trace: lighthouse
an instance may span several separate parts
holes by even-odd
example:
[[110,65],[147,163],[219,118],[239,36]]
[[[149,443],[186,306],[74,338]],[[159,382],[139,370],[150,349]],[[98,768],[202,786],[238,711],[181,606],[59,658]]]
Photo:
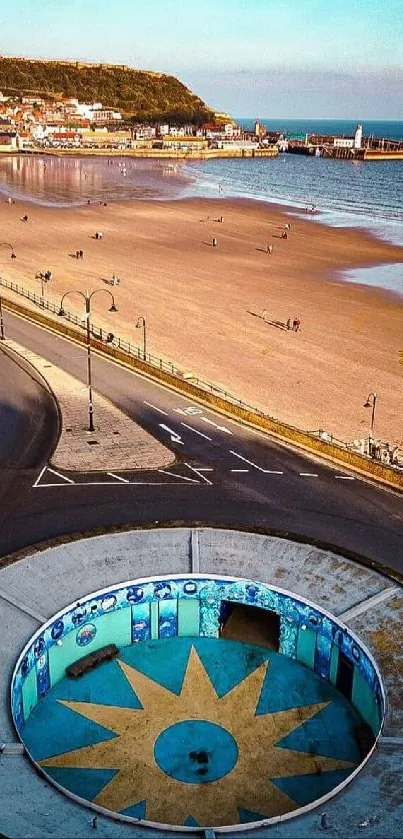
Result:
[[354,137],[354,149],[361,149],[362,145],[362,137],[363,133],[362,124],[357,124]]

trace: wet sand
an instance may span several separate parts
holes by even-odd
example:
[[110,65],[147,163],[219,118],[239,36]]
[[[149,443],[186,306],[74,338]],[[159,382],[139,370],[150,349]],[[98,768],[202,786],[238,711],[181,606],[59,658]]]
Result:
[[[171,202],[140,201],[66,209],[47,208],[21,202],[0,205],[1,240],[13,244],[18,260],[9,260],[7,247],[0,247],[0,271],[3,276],[40,293],[40,281],[35,279],[35,272],[50,269],[54,278],[45,291],[57,303],[67,289],[108,288],[114,291],[119,313],[109,314],[107,296],[93,298],[93,322],[139,344],[142,332],[134,327],[139,314],[147,318],[148,351],[227,389],[275,417],[307,430],[323,429],[341,439],[351,440],[368,435],[372,412],[362,406],[371,390],[378,393],[375,431],[380,438],[403,446],[403,367],[399,365],[398,350],[403,349],[402,298],[372,288],[342,282],[340,270],[403,261],[403,249],[383,242],[355,229],[340,230],[287,216],[283,207],[244,200],[191,199]],[[284,329],[288,317],[302,320],[299,334]],[[66,302],[66,308],[82,313],[82,301],[73,295]],[[115,290],[102,282],[116,272],[123,280]],[[291,220],[294,226],[286,242],[280,238],[284,223]],[[85,251],[83,261],[70,256],[78,249]],[[92,238],[97,229],[105,234],[102,242]],[[267,243],[273,243],[273,255],[266,254]],[[25,212],[30,216],[27,224],[19,220]],[[212,248],[212,236],[218,237],[218,247]],[[265,308],[266,321],[260,316]]]

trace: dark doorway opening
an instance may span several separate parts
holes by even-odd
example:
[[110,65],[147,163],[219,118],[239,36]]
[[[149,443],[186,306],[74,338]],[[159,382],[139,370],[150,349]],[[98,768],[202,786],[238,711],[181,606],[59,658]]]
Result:
[[267,647],[275,651],[279,651],[280,639],[280,618],[276,612],[248,605],[235,603],[228,601],[222,601],[220,611],[220,637],[242,641]]
[[352,692],[354,665],[341,650],[339,650],[338,671],[337,669],[336,688],[349,700],[351,700]]

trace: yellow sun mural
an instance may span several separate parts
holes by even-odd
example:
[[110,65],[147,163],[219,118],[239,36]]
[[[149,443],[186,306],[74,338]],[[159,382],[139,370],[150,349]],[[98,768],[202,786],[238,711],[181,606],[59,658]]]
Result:
[[115,770],[115,775],[94,798],[93,803],[119,813],[141,801],[146,801],[146,820],[173,825],[183,825],[190,816],[202,827],[239,824],[239,811],[243,809],[270,817],[281,815],[298,808],[296,802],[275,784],[274,779],[316,775],[334,770],[344,770],[355,766],[351,762],[285,748],[277,745],[283,738],[324,709],[330,702],[323,702],[265,714],[255,714],[269,664],[267,660],[220,698],[217,693],[194,647],[190,651],[180,693],[176,694],[122,661],[117,662],[142,706],[138,709],[74,701],[59,700],[64,706],[113,732],[114,738],[43,760],[41,767]]

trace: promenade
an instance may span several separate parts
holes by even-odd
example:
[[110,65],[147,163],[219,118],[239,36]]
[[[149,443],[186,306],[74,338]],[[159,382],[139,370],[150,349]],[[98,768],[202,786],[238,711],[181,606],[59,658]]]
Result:
[[[13,245],[18,259],[10,260],[6,248],[0,250],[2,276],[40,294],[40,284],[34,274],[51,269],[53,278],[44,291],[57,304],[66,290],[111,289],[107,282],[115,272],[122,280],[114,290],[118,313],[109,315],[107,295],[94,297],[93,322],[141,347],[142,333],[135,328],[139,315],[147,318],[148,351],[232,393],[241,394],[245,401],[294,426],[311,431],[321,429],[347,442],[369,436],[370,416],[363,406],[370,391],[378,392],[376,432],[381,439],[402,446],[399,350],[401,346],[401,299],[376,289],[344,283],[339,272],[359,266],[402,262],[403,250],[358,231],[327,228],[306,219],[292,219],[293,229],[285,242],[280,236],[290,217],[284,210],[256,202],[194,199],[176,202],[132,202],[65,209],[50,209],[29,204],[0,205],[0,218],[4,239]],[[82,299],[71,294],[68,308],[82,317]],[[301,330],[297,334],[285,330],[288,317],[301,319]],[[76,249],[83,249],[84,260],[75,260]],[[104,232],[102,242],[93,238],[96,231]],[[273,244],[273,254],[266,253],[268,243]],[[28,223],[19,221],[26,212]],[[214,236],[219,246],[211,247]]]

